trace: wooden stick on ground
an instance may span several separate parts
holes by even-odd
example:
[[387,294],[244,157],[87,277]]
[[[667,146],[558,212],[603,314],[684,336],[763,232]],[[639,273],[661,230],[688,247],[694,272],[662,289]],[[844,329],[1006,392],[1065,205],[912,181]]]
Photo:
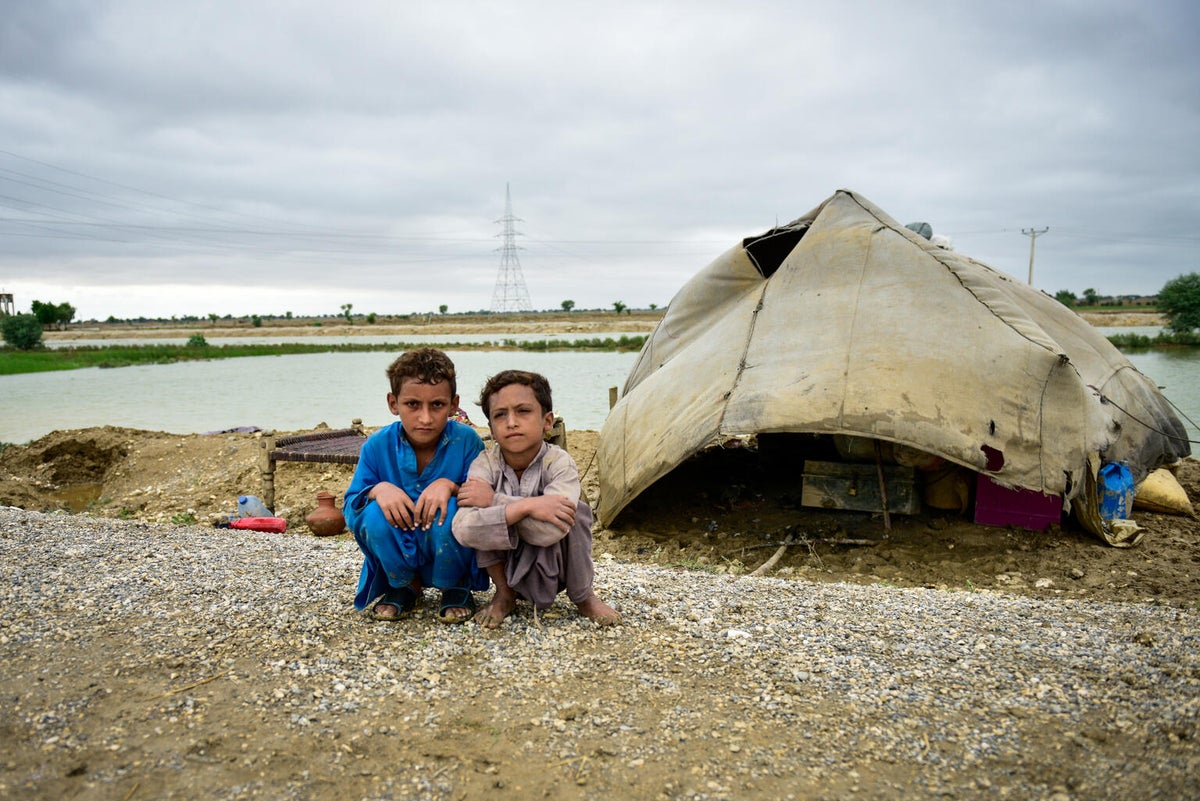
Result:
[[882,462],[882,454],[880,441],[876,439],[874,445],[878,478],[880,486],[883,516],[885,531],[890,532],[891,528],[887,494]]
[[761,576],[765,574],[777,564],[787,550],[788,544],[784,542],[769,559],[748,575],[753,576]]
[[839,546],[872,546],[879,545],[878,541],[864,538],[804,537],[795,541],[765,543],[758,545],[749,545],[741,547],[743,552],[767,548],[797,544],[811,545],[816,544]]
[[156,700],[187,691],[214,681],[226,675],[228,675],[229,671],[225,671],[180,688],[162,693],[151,697],[146,700]]

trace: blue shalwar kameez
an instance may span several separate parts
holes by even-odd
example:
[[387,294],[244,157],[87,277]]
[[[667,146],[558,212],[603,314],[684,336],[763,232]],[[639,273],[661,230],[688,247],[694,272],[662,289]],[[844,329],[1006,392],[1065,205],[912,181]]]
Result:
[[456,498],[450,497],[445,520],[433,523],[429,529],[400,529],[390,524],[377,502],[368,498],[369,490],[380,482],[389,482],[401,488],[415,503],[423,491],[436,480],[445,478],[462,485],[474,458],[483,450],[482,440],[472,427],[450,420],[442,434],[431,462],[418,475],[416,454],[404,434],[401,423],[396,422],[375,433],[364,443],[353,479],[345,495],[343,509],[347,524],[365,557],[354,605],[360,610],[389,589],[407,586],[418,576],[423,586],[444,589],[462,585],[474,591],[487,589],[487,574],[478,567],[473,550],[459,544],[452,535],[451,522],[457,509]]

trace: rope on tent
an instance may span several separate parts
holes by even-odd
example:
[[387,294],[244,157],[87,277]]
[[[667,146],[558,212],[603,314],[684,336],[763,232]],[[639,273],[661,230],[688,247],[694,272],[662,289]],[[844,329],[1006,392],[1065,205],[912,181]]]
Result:
[[592,466],[596,459],[599,442],[593,451],[586,467],[580,474],[580,484],[581,496],[585,502],[592,506],[592,502],[583,486],[583,479],[587,476],[590,471]]
[[[1163,397],[1173,409],[1189,423],[1194,428],[1200,429],[1200,426],[1194,421],[1181,409],[1168,398],[1164,394]],[[1195,441],[1189,440],[1187,441],[1191,444],[1200,444]],[[1159,387],[1160,390],[1165,388]]]
[[747,358],[754,334],[759,314],[763,308],[768,282],[764,281],[748,327],[736,373],[728,391],[724,393],[720,417],[717,422],[717,435],[723,432],[724,419],[728,409],[728,401],[739,384],[747,365]]
[[[1152,431],[1168,439],[1178,442],[1183,442],[1193,445],[1200,445],[1200,441],[1194,440],[1167,432],[1141,419],[1106,396],[1094,386],[1088,385],[1096,394],[1102,402],[1113,406],[1135,422]],[[1194,427],[1200,428],[1197,424],[1164,395],[1164,400]]]

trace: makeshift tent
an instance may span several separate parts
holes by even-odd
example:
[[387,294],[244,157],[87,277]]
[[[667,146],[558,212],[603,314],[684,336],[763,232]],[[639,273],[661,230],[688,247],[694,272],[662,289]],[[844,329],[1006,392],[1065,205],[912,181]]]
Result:
[[1190,454],[1184,427],[1157,388],[1086,322],[1052,298],[959,253],[938,246],[900,224],[858,194],[842,190],[797,221],[743,241],[712,262],[681,288],[643,349],[603,427],[598,446],[601,519],[610,524],[633,499],[689,457],[723,437],[781,432],[850,435],[906,445],[989,476],[1000,485],[1058,495],[1066,502],[1087,493],[1101,461],[1126,462],[1137,480],[1161,465]]

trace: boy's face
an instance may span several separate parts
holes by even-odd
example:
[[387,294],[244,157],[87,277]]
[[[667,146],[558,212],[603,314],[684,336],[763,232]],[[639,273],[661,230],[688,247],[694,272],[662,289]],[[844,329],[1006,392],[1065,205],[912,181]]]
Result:
[[533,391],[529,386],[514,383],[503,387],[489,398],[489,428],[509,464],[523,468],[535,457],[542,444],[544,435],[551,430],[554,421],[553,413],[542,409]]
[[435,447],[452,413],[458,408],[459,398],[451,395],[448,381],[441,381],[433,384],[421,382],[415,379],[404,379],[399,396],[389,392],[387,396],[389,410],[400,418],[406,437],[415,449],[426,449]]

